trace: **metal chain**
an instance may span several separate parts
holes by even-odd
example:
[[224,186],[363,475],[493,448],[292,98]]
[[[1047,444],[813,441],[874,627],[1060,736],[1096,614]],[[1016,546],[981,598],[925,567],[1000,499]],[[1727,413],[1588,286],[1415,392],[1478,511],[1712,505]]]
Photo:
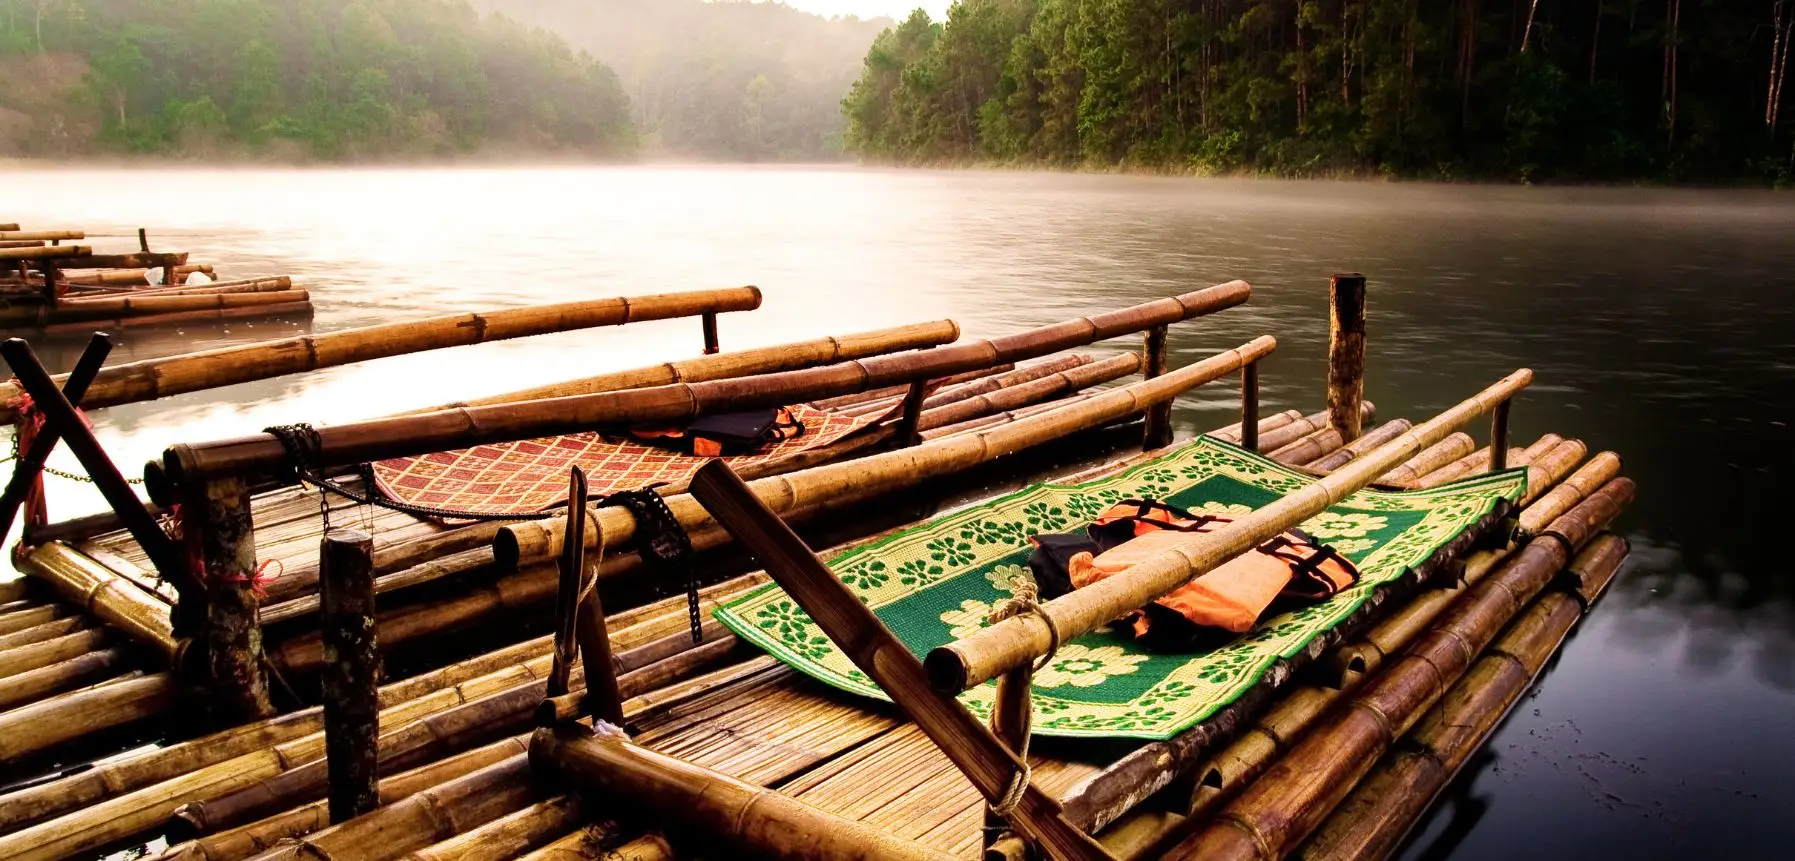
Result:
[[[41,469],[43,473],[60,478],[77,482],[89,484],[95,483],[91,477],[58,469],[45,464]],[[21,458],[20,438],[16,431],[12,440],[10,455],[4,458],[0,458],[0,463],[15,462]],[[130,484],[141,485],[145,482],[142,478],[125,477],[125,481]]]

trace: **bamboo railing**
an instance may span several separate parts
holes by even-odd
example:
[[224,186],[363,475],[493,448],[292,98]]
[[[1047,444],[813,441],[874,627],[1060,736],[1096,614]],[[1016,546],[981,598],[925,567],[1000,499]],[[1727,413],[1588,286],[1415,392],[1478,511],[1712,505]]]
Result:
[[[468,314],[458,314],[361,328],[135,362],[103,369],[89,389],[84,404],[88,409],[157,399],[177,394],[432,349],[481,343],[562,331],[758,308],[762,300],[758,288],[745,288],[605,299]],[[0,421],[15,421],[19,391],[14,384],[0,383]],[[130,299],[82,300],[81,306],[134,302]],[[217,302],[236,293],[200,298],[200,303]],[[171,302],[176,299],[152,297],[138,303]],[[304,291],[246,294],[264,297]]]

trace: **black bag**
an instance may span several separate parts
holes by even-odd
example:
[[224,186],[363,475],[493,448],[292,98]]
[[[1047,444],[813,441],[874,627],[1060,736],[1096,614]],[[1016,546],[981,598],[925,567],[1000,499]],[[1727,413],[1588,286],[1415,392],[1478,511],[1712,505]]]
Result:
[[698,418],[682,429],[665,431],[633,429],[630,435],[639,442],[673,449],[696,456],[715,457],[753,453],[769,443],[797,437],[805,432],[805,426],[785,407],[711,415]]

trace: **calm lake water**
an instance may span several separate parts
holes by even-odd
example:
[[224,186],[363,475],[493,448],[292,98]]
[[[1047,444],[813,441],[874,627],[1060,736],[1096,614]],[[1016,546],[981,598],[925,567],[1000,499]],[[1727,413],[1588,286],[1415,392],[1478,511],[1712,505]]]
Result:
[[[91,244],[124,249],[147,226],[154,248],[190,250],[228,277],[289,272],[313,291],[318,332],[435,314],[579,298],[755,284],[766,292],[762,310],[722,318],[726,350],[951,316],[971,335],[997,334],[1241,277],[1256,285],[1251,305],[1174,329],[1177,364],[1270,332],[1281,345],[1264,370],[1265,409],[1318,408],[1323,395],[1327,275],[1356,269],[1370,276],[1370,395],[1383,417],[1426,418],[1521,365],[1538,375],[1514,411],[1518,445],[1550,430],[1622,453],[1641,496],[1620,524],[1635,552],[1622,578],[1404,852],[1410,858],[1730,857],[1786,858],[1795,823],[1795,572],[1787,547],[1795,361],[1795,199],[1786,194],[1453,187],[818,169],[607,169],[327,171],[0,171],[0,220],[118,234]],[[253,431],[274,423],[344,421],[697,353],[698,323],[688,319],[423,354],[106,411],[95,416],[105,444],[129,470],[173,442]],[[114,362],[294,333],[300,323],[245,323],[121,336]],[[1232,386],[1214,386],[1179,402],[1181,431],[1222,425],[1235,404]],[[51,499],[57,518],[99,509],[98,498],[58,482]],[[71,364],[78,344],[44,348],[56,365]]]

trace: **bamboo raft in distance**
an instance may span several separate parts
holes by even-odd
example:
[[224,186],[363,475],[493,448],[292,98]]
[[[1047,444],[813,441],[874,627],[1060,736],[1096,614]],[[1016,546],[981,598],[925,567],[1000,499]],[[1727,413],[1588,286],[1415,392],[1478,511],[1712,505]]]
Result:
[[138,250],[126,253],[95,253],[93,246],[62,243],[87,240],[87,232],[71,230],[28,231],[0,230],[0,320],[0,330],[48,335],[86,334],[97,329],[113,330],[254,318],[308,318],[312,312],[310,293],[283,276],[219,280],[212,264],[189,264],[189,254],[151,252],[146,231],[138,231]]
[[[746,851],[768,857],[1269,857],[1294,852],[1340,858],[1386,856],[1484,740],[1616,573],[1627,545],[1605,529],[1633,494],[1616,457],[1550,434],[1525,447],[1508,445],[1508,402],[1529,378],[1518,373],[1431,421],[1375,421],[1363,399],[1362,317],[1337,320],[1327,412],[1259,417],[1256,383],[1269,338],[1173,371],[1163,364],[1170,307],[1036,330],[1028,336],[850,361],[806,351],[809,360],[769,369],[771,354],[726,364],[724,354],[567,386],[570,403],[495,401],[459,416],[510,415],[503,434],[549,433],[618,415],[664,417],[806,398],[839,410],[897,408],[905,416],[861,448],[826,453],[740,485],[708,473],[671,510],[701,549],[740,538],[770,570],[729,576],[701,593],[711,608],[775,577],[793,594],[817,586],[814,613],[859,610],[832,601],[811,555],[771,514],[802,522],[1065,437],[1142,416],[1152,452],[1057,476],[1075,480],[1111,473],[1161,452],[1170,435],[1162,407],[1187,388],[1242,372],[1243,423],[1211,432],[1316,474],[1318,491],[1269,506],[1165,565],[1203,566],[1368,482],[1425,487],[1484,470],[1525,465],[1531,482],[1504,540],[1450,548],[1425,566],[1438,576],[1384,602],[1221,715],[1171,740],[1124,746],[1037,745],[1024,804],[987,831],[987,810],[1016,776],[1014,713],[993,732],[955,717],[936,677],[867,663],[898,707],[852,699],[743,648],[713,623],[692,643],[679,596],[630,609],[611,592],[644,568],[627,541],[635,521],[618,508],[522,524],[449,529],[386,511],[373,517],[368,589],[377,594],[380,648],[439,644],[538,614],[541,635],[391,680],[372,693],[380,737],[326,757],[329,711],[269,695],[272,718],[214,713],[218,731],[0,794],[0,858],[60,858],[165,833],[176,841],[161,858],[667,858]],[[175,636],[171,608],[185,597],[149,575],[154,563],[125,533],[42,526],[21,561],[36,583],[4,594],[46,639],[0,651],[0,658],[77,633],[102,633],[41,654],[119,652],[129,662],[0,715],[0,734],[88,714],[113,731],[180,713],[180,691],[195,686],[238,707],[257,707],[244,655],[195,663],[190,650],[232,644],[229,631]],[[202,549],[202,560],[247,566],[277,548],[318,547],[317,498],[288,488],[201,499],[254,525],[252,544]],[[289,674],[324,671],[314,582],[357,566],[334,561],[261,608],[264,663]],[[193,447],[153,474],[171,501],[192,500],[180,483],[255,485],[265,443],[248,439]],[[462,438],[430,415],[345,428],[325,448],[342,459]],[[999,627],[929,658],[975,675],[1014,673],[1037,647],[1026,627],[987,646]],[[1123,330],[1148,332],[1141,381],[1086,392],[1082,380],[1112,379],[1130,363],[1077,356],[1003,367]],[[1083,590],[1042,608],[1070,630],[1114,607],[1078,608]],[[604,582],[602,609],[567,588],[566,572],[590,568]],[[346,795],[324,774],[339,767],[380,780]],[[1493,414],[1490,445],[1482,449],[1458,428],[1479,414]],[[1363,307],[1361,279],[1336,279],[1337,308]],[[628,738],[591,731],[589,713],[620,717]],[[1226,284],[1209,311],[1246,298]],[[36,758],[70,746],[41,736]],[[934,393],[916,381],[960,377]],[[1175,318],[1202,306],[1186,295]],[[753,364],[760,378],[724,375]],[[85,613],[56,598],[79,597]]]

